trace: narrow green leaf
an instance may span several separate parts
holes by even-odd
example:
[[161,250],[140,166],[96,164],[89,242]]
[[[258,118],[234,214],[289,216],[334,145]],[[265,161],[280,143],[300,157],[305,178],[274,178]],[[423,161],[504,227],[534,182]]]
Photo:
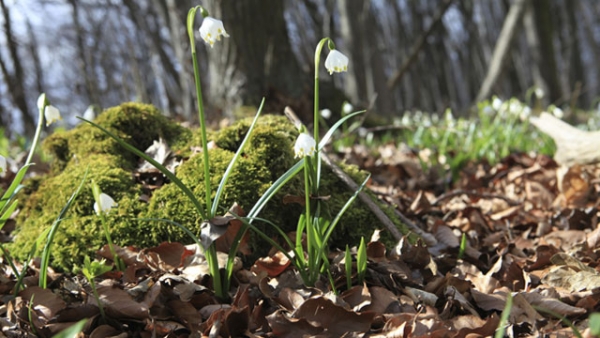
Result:
[[215,195],[210,214],[211,216],[216,214],[219,203],[220,198],[233,168],[237,161],[237,160],[242,153],[245,146],[247,142],[250,138],[251,134],[262,111],[266,99],[263,98],[259,107],[257,113],[244,138],[242,142],[234,156],[231,160],[220,182]]
[[83,177],[77,189],[72,194],[62,209],[50,228],[48,233],[46,242],[43,249],[42,254],[40,266],[40,272],[39,285],[42,289],[47,287],[47,272],[49,264],[51,249],[55,235],[61,222],[80,192],[82,187],[84,183],[87,178],[89,167],[87,167]]
[[99,129],[119,143],[122,146],[131,152],[147,161],[155,167],[177,186],[191,201],[203,219],[207,219],[205,209],[189,188],[169,170],[155,160],[126,142],[105,128],[95,123],[78,116],[77,118]]
[[364,237],[361,237],[361,241],[359,247],[358,246],[357,259],[357,274],[359,283],[361,284],[365,281],[364,280],[366,274],[367,262],[367,250]]

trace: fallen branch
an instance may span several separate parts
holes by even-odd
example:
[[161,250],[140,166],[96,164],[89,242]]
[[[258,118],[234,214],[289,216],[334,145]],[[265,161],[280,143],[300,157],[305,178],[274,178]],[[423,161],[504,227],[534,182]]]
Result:
[[576,164],[590,164],[600,162],[600,131],[595,131],[591,132],[578,129],[572,126],[548,113],[543,112],[539,117],[531,117],[530,122],[539,129],[550,136],[555,142],[557,149],[553,159],[561,165],[570,166]]

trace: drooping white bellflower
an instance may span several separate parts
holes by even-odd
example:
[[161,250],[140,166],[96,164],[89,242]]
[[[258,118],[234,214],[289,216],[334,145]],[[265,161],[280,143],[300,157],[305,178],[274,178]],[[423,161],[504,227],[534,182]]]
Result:
[[96,201],[94,204],[94,209],[96,213],[96,214],[100,214],[101,211],[105,213],[109,211],[111,208],[116,206],[117,204],[112,197],[102,192],[99,196],[100,207]]
[[48,126],[54,122],[62,119],[60,112],[57,108],[51,105],[47,105],[45,108],[44,113],[46,121],[46,126]]
[[296,141],[294,146],[295,158],[302,158],[306,156],[312,156],[316,151],[316,142],[313,137],[305,133],[300,133]]
[[199,29],[201,37],[205,42],[205,43],[209,44],[212,48],[215,42],[221,40],[221,36],[225,37],[229,37],[224,28],[222,20],[218,20],[211,17],[205,17],[200,28]]
[[339,73],[340,72],[346,72],[348,68],[349,59],[345,55],[340,52],[336,50],[332,50],[328,55],[325,62],[325,67],[331,75],[335,72]]
[[4,174],[6,172],[7,168],[7,162],[6,158],[1,155],[0,156],[0,174]]

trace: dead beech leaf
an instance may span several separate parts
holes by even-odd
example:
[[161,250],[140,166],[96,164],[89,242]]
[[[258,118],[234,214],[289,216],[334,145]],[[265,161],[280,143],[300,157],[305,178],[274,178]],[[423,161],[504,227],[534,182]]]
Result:
[[345,334],[354,332],[359,333],[367,332],[370,328],[375,314],[372,312],[357,313],[334,304],[331,300],[323,297],[317,297],[306,300],[297,310],[293,312],[292,317],[305,319],[310,323],[314,325],[325,329],[326,333],[331,336],[341,336]]
[[251,270],[258,275],[262,272],[266,272],[269,277],[274,277],[278,276],[286,270],[290,266],[291,262],[286,255],[281,252],[282,251],[278,251],[273,254],[267,257],[260,258],[256,260]]
[[500,322],[500,318],[494,312],[490,317],[486,318],[483,325],[479,327],[468,328],[463,326],[459,331],[454,338],[464,338],[469,337],[473,338],[478,337],[492,337],[497,329]]
[[364,312],[368,311],[377,314],[384,314],[391,304],[395,302],[398,303],[398,297],[392,292],[386,289],[381,287],[374,286],[369,288],[369,293],[371,297],[370,304],[366,305],[362,310]]
[[501,311],[504,309],[506,302],[506,292],[501,291],[497,291],[492,294],[488,294],[475,289],[471,289],[471,295],[477,306],[482,309],[486,311],[490,311],[494,310],[497,311]]
[[544,310],[552,311],[553,313],[557,313],[564,316],[568,316],[581,315],[587,313],[586,309],[569,305],[557,299],[549,297],[546,297],[537,292],[521,292],[520,294],[532,305],[536,306]]
[[184,302],[178,299],[173,299],[168,302],[167,306],[172,312],[178,320],[186,326],[186,328],[192,332],[198,332],[203,318],[199,315],[199,311],[189,302]]
[[[134,301],[127,292],[113,285],[113,283],[100,283],[97,288],[99,296],[107,314],[112,317],[119,318],[144,319],[148,318],[148,305]],[[89,300],[94,303],[96,302],[94,297],[90,297]]]
[[122,332],[109,325],[100,325],[93,330],[89,337],[94,338],[117,337]]
[[298,292],[288,287],[284,287],[274,299],[278,304],[288,311],[292,312],[298,308],[306,299]]
[[181,267],[186,257],[188,257],[194,253],[189,250],[187,250],[183,244],[176,242],[162,242],[159,246],[145,250],[146,256],[146,261],[149,265],[157,267],[160,271],[172,272]]
[[[228,253],[232,245],[234,244],[236,235],[240,232],[244,225],[241,220],[235,219],[231,219],[227,228],[226,232],[220,237],[216,241],[216,247],[217,251],[225,252]],[[250,243],[250,236],[249,232],[246,232],[239,241],[238,252],[242,253],[242,254],[247,256],[252,254]],[[243,216],[243,213],[239,207],[238,209],[240,210],[235,213],[239,216]]]
[[578,208],[585,207],[589,195],[591,191],[591,187],[589,184],[589,179],[587,174],[582,169],[581,165],[575,165],[563,172],[557,169],[557,175],[563,174],[562,177],[557,177],[557,181],[559,182],[559,190],[563,199],[564,207]]
[[314,337],[324,332],[324,328],[313,326],[306,318],[292,318],[285,315],[284,311],[278,310],[266,317],[272,332],[275,337],[286,338]]
[[57,316],[58,312],[66,308],[66,303],[56,294],[49,289],[41,288],[37,286],[34,286],[23,289],[18,295],[28,302],[30,301],[33,295],[33,309],[38,313],[44,317],[46,321],[51,319],[56,316]]
[[431,204],[427,198],[422,190],[420,190],[414,200],[410,206],[410,210],[414,213],[416,214],[420,214],[428,212],[431,208]]
[[341,295],[342,299],[355,311],[360,311],[366,306],[371,304],[371,296],[369,290],[366,286],[362,285],[357,285],[345,291]]

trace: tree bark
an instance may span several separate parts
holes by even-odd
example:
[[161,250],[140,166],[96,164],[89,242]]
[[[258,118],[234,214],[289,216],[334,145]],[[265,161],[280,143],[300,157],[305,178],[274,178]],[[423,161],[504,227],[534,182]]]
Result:
[[542,77],[548,89],[548,96],[551,102],[557,102],[563,98],[555,55],[553,36],[553,24],[551,16],[551,4],[550,0],[533,0],[529,11],[534,14],[537,35],[538,35],[540,56],[538,66]]
[[9,71],[4,59],[0,65],[3,75],[7,81],[10,96],[13,103],[19,110],[24,126],[24,132],[26,136],[30,137],[34,134],[36,126],[34,119],[29,113],[29,107],[26,96],[25,80],[24,70],[18,52],[17,42],[14,37],[10,13],[3,0],[0,0],[0,8],[2,12],[4,23],[4,32],[10,58],[10,62],[13,66],[13,73]]
[[206,0],[206,7],[212,17],[221,19],[230,37],[224,39],[208,51],[208,57],[210,81],[210,96],[212,105],[222,110],[226,116],[232,116],[235,109],[243,105],[258,106],[262,98],[266,96],[270,111],[282,112],[285,105],[291,105],[298,110],[298,101],[307,91],[308,77],[304,75],[292,51],[284,17],[284,2],[280,0],[246,0],[242,1],[232,0]]
[[495,46],[489,68],[479,92],[476,97],[476,102],[479,102],[489,97],[502,72],[510,50],[510,46],[515,36],[518,29],[518,25],[522,18],[525,12],[527,0],[515,0],[515,1],[510,8]]

